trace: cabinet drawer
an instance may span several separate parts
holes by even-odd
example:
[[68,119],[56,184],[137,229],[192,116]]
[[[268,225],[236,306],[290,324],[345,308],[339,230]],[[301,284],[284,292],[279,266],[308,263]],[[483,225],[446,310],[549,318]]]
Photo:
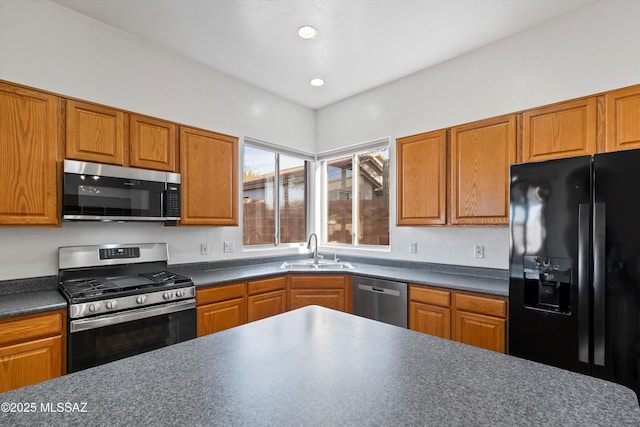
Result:
[[445,307],[450,307],[451,303],[451,292],[443,290],[430,288],[417,285],[410,285],[410,300],[423,303]]
[[457,293],[455,299],[456,305],[456,309],[471,312],[493,316],[504,318],[507,316],[507,304],[505,299],[499,298],[494,298],[467,294]]
[[248,282],[248,294],[253,295],[272,291],[285,289],[286,285],[286,276],[280,276],[278,277],[270,278]]
[[344,288],[347,284],[345,275],[331,275],[319,274],[317,275],[291,275],[289,279],[291,288],[312,288],[316,289],[321,288]]
[[238,284],[218,286],[213,286],[202,289],[198,289],[196,293],[196,301],[198,306],[200,305],[213,303],[238,298],[243,298],[245,295],[245,283],[240,283]]
[[66,317],[64,309],[52,312],[36,314],[5,319],[0,324],[0,345],[5,345],[11,343],[15,343],[44,337],[62,334]]

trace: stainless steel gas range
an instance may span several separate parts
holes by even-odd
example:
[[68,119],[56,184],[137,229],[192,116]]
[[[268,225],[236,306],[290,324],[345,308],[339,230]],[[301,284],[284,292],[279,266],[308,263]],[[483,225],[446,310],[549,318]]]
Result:
[[59,247],[59,281],[61,291],[69,303],[67,353],[67,372],[73,372],[194,338],[196,334],[195,286],[190,278],[168,271],[168,248],[166,243],[146,244],[114,244],[95,246]]

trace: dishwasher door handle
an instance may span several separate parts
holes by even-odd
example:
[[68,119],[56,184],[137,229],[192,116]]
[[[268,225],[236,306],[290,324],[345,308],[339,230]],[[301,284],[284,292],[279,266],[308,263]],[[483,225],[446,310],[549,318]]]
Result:
[[358,289],[360,290],[382,294],[394,296],[400,296],[400,292],[399,291],[390,289],[377,287],[369,285],[358,284]]

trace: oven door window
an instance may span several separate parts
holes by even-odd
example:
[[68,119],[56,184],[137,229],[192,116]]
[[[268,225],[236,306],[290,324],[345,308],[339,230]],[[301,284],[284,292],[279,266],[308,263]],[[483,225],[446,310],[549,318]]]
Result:
[[88,330],[69,334],[68,372],[73,372],[149,351],[194,338],[196,334],[196,319],[195,308],[181,311]]
[[65,173],[64,178],[64,215],[71,215],[142,217],[162,217],[162,201],[164,190],[164,183],[121,178],[102,177]]

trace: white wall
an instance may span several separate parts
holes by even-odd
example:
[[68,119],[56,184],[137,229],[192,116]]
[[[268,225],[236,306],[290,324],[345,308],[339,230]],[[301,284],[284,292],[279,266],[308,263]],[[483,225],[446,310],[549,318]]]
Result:
[[[596,3],[571,14],[455,59],[327,107],[317,112],[317,151],[322,152],[387,136],[395,138],[447,127],[498,115],[640,83],[640,27],[637,23],[640,16],[640,2],[608,0]],[[507,227],[391,227],[391,257],[442,263],[508,268],[509,233]],[[473,257],[473,246],[477,244],[485,246],[485,258],[480,260]],[[418,242],[418,254],[409,254],[409,242]],[[395,163],[391,175],[393,180],[391,188],[395,190]]]
[[[46,0],[0,0],[0,79],[136,112],[237,136],[241,138],[246,136],[309,153],[315,153],[315,112],[273,95],[91,19]],[[64,223],[61,228],[0,228],[0,280],[57,274],[57,250],[58,246],[126,242],[167,241],[170,247],[171,263],[195,262],[239,257],[242,239],[240,227],[165,227],[159,224],[140,224]],[[232,254],[222,254],[224,240],[235,241],[236,251]],[[211,249],[208,257],[200,254],[201,242],[210,242]],[[260,255],[266,251],[253,251],[251,255]]]

